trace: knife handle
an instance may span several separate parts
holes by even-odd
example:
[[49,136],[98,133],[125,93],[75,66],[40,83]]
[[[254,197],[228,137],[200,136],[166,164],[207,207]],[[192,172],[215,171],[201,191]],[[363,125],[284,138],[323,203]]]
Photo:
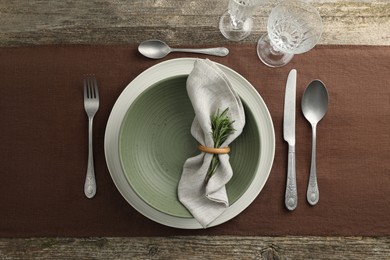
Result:
[[297,194],[296,177],[296,173],[295,152],[295,147],[291,145],[289,145],[288,152],[288,158],[287,179],[286,190],[285,199],[285,203],[286,207],[290,210],[294,210],[297,206]]

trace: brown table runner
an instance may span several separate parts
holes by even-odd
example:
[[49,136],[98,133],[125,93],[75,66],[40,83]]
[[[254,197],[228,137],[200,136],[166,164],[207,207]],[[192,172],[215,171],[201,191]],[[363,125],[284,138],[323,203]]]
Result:
[[[268,68],[257,59],[254,44],[229,46],[231,52],[227,58],[209,58],[232,68],[249,80],[256,88],[266,102],[274,122],[276,138],[276,154],[271,174],[262,192],[242,214],[220,226],[204,230],[182,230],[164,226],[147,219],[126,203],[114,186],[105,163],[103,143],[106,123],[111,109],[119,95],[129,82],[144,70],[160,61],[150,60],[142,57],[137,53],[136,46],[56,46],[0,48],[0,166],[0,237],[56,236],[147,236],[194,235],[390,235],[390,47],[338,46],[318,46],[308,53],[297,56],[285,67],[276,69]],[[297,102],[297,169],[299,205],[295,211],[289,212],[283,207],[286,173],[287,146],[282,137],[283,104],[287,72],[293,68],[298,69]],[[309,172],[311,149],[311,127],[301,114],[300,103],[304,89],[311,80],[319,78],[328,86],[330,104],[328,113],[318,126],[317,153],[318,180],[321,195],[319,204],[313,208],[306,201],[306,190]],[[98,78],[101,99],[100,108],[94,120],[95,163],[99,193],[91,200],[85,198],[83,192],[87,155],[87,120],[83,106],[81,75],[86,73],[95,73]],[[172,54],[167,58],[184,57],[184,54]]]

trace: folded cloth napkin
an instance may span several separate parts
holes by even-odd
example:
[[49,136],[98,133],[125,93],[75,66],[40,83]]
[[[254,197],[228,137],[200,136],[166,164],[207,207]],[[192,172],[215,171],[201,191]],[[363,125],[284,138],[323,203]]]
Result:
[[[232,126],[235,130],[228,137],[220,147],[226,147],[235,139],[240,135],[245,124],[245,116],[243,106],[238,95],[232,87],[228,79],[221,69],[214,63],[208,59],[204,60],[199,59],[194,62],[194,67],[187,80],[187,91],[195,112],[195,117],[191,127],[191,135],[202,145],[208,147],[214,147],[214,143],[212,135],[211,116],[215,114],[218,110],[221,112],[228,108],[228,117],[234,122]],[[205,228],[210,225],[213,221],[225,211],[229,205],[225,185],[231,179],[233,172],[229,160],[229,154],[218,154],[220,163],[216,171],[206,184],[205,179],[213,154],[201,152],[201,154],[186,160],[178,187],[178,196],[180,201],[191,213],[196,220]]]

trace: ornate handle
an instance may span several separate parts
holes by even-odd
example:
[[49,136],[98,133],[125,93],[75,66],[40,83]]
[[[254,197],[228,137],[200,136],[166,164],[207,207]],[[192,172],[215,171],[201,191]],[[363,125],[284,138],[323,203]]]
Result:
[[93,151],[92,140],[92,134],[93,118],[89,118],[89,124],[88,143],[89,141],[88,150],[88,161],[86,178],[84,188],[84,192],[86,196],[86,197],[91,198],[95,196],[96,192],[96,183],[94,169]]
[[227,48],[221,47],[216,47],[218,48],[213,48],[195,49],[191,49],[181,48],[171,49],[172,52],[183,52],[196,53],[212,55],[216,56],[220,56],[222,57],[228,55],[229,51]]
[[296,175],[295,154],[295,147],[291,145],[289,145],[288,158],[287,179],[285,198],[285,204],[288,210],[293,210],[297,207],[297,203],[298,199],[297,196]]
[[316,125],[312,125],[312,153],[311,164],[309,182],[307,192],[307,200],[309,204],[314,206],[318,203],[319,199],[319,192],[316,173]]

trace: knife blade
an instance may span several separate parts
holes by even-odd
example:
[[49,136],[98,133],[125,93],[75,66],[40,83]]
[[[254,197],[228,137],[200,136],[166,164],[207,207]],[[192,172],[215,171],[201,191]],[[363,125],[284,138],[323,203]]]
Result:
[[297,206],[297,196],[296,175],[295,152],[295,131],[296,97],[296,91],[297,71],[293,68],[289,73],[287,80],[286,87],[284,107],[283,133],[284,139],[288,144],[288,154],[287,177],[285,199],[285,204],[288,210],[294,210]]

